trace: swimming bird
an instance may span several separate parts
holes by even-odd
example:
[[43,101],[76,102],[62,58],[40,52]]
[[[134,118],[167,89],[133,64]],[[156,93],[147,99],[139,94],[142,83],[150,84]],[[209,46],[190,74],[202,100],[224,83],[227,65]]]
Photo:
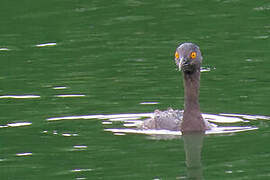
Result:
[[183,133],[190,132],[203,132],[208,129],[210,129],[210,124],[205,120],[203,118],[200,111],[199,99],[200,77],[200,70],[203,58],[200,49],[196,44],[192,43],[183,43],[178,46],[175,52],[175,62],[178,68],[182,72],[184,84],[184,111],[174,110],[170,108],[166,111],[155,110],[153,117],[144,121],[142,127],[145,129],[158,129],[175,130],[179,130]]

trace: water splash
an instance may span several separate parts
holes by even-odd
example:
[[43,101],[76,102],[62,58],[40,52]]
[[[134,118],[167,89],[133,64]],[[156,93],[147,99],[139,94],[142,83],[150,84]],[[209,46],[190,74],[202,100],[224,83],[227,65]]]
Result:
[[[212,70],[210,67],[201,67],[200,72],[208,72]],[[215,68],[214,67],[214,69],[215,69]]]
[[[102,115],[104,114],[96,115],[69,116],[63,117],[56,117],[48,118],[47,121],[73,120],[86,119],[98,119],[103,120],[102,124],[106,127],[103,131],[108,131],[114,133],[114,135],[136,134],[155,135],[179,136],[181,136],[181,131],[159,130],[153,130],[137,129],[143,122],[147,118],[153,117],[153,113],[139,113],[137,114],[116,114]],[[270,117],[258,115],[229,114],[225,114],[202,114],[202,116],[212,124],[211,130],[206,131],[206,134],[218,134],[233,133],[246,131],[255,130],[259,128],[252,126],[220,126],[220,124],[247,123],[251,120],[270,120]],[[120,128],[114,128],[115,122],[121,122],[124,126]],[[215,124],[213,124],[218,122],[219,126]]]

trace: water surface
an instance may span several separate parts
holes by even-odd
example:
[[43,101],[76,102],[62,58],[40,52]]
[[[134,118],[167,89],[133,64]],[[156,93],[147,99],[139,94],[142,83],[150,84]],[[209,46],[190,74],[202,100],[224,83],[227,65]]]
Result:
[[105,129],[125,128],[123,121],[110,121],[98,118],[49,121],[49,118],[99,115],[152,113],[156,109],[164,110],[170,107],[177,109],[183,109],[183,90],[181,73],[177,71],[173,61],[175,49],[180,42],[190,41],[198,44],[203,54],[203,68],[209,70],[202,73],[200,97],[201,109],[203,113],[213,115],[231,114],[257,116],[253,121],[225,124],[217,124],[223,127],[253,127],[257,129],[243,132],[204,136],[201,158],[203,179],[269,179],[270,154],[269,149],[269,118],[270,99],[269,72],[270,61],[269,40],[270,33],[269,16],[269,1],[211,0],[206,2],[201,0],[189,1],[164,0],[150,1],[131,0],[123,1],[73,1],[69,0],[61,1],[17,1],[3,1],[0,8],[1,27],[0,32],[0,143],[0,179],[86,179],[187,179],[187,170],[183,137],[173,139],[151,138],[147,135],[119,133],[115,135]]

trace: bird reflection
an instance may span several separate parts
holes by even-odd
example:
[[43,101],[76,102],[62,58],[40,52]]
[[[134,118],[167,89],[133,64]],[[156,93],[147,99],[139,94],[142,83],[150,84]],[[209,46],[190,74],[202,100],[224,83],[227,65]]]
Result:
[[183,136],[184,142],[184,146],[186,158],[187,178],[190,180],[202,180],[203,178],[202,166],[201,159],[201,153],[203,145],[204,133],[185,133]]

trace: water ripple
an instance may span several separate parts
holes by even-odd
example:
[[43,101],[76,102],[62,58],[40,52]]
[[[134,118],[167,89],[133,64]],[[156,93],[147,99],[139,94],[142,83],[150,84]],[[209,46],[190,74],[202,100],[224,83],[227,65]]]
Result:
[[61,95],[55,95],[55,97],[67,98],[74,97],[85,97],[85,95],[81,94],[65,94]]
[[9,51],[11,49],[5,48],[0,48],[0,51]]
[[[114,135],[119,135],[117,134],[122,133],[122,135],[129,134],[138,134],[153,135],[157,135],[176,136],[180,136],[183,134],[179,131],[161,130],[143,130],[137,129],[119,128],[109,128],[104,130],[110,132],[114,133]],[[208,130],[207,129],[206,134],[210,135],[211,134],[220,134],[233,133],[247,131],[259,129],[257,127],[245,126],[243,127],[215,127],[210,130]]]
[[67,87],[63,86],[55,86],[57,87],[53,87],[52,89],[59,90],[63,89],[67,89]]
[[144,105],[152,105],[159,104],[159,102],[142,102],[139,104]]
[[56,46],[58,44],[54,42],[51,43],[47,43],[41,44],[36,45],[36,47],[41,47],[52,46]]
[[32,156],[34,154],[30,152],[25,152],[27,153],[18,153],[15,155],[20,157],[23,156]]
[[18,122],[16,123],[10,123],[6,125],[2,125],[2,127],[0,124],[0,128],[15,127],[28,126],[33,124],[30,122]]
[[0,96],[0,98],[5,99],[3,98],[7,98],[22,99],[27,99],[36,98],[40,98],[40,96],[38,95],[2,95],[4,96]]
[[[156,135],[160,135],[177,136],[181,135],[181,131],[159,130],[151,130],[138,129],[143,122],[144,118],[149,118],[153,116],[153,113],[139,113],[137,114],[116,114],[102,115],[104,114],[96,115],[90,115],[74,116],[58,117],[48,118],[47,121],[71,120],[84,119],[96,119],[105,120],[101,123],[108,128],[104,129],[115,134],[113,135],[123,135],[131,133],[136,134]],[[247,123],[251,120],[270,120],[270,117],[258,115],[254,115],[232,114],[227,114],[224,113],[220,114],[202,114],[203,118],[212,123],[224,124],[243,123]],[[222,126],[214,124],[210,130],[206,131],[206,134],[220,134],[240,132],[254,130],[259,128],[252,126]],[[114,124],[114,122],[123,122],[124,127],[118,128],[111,128]]]

